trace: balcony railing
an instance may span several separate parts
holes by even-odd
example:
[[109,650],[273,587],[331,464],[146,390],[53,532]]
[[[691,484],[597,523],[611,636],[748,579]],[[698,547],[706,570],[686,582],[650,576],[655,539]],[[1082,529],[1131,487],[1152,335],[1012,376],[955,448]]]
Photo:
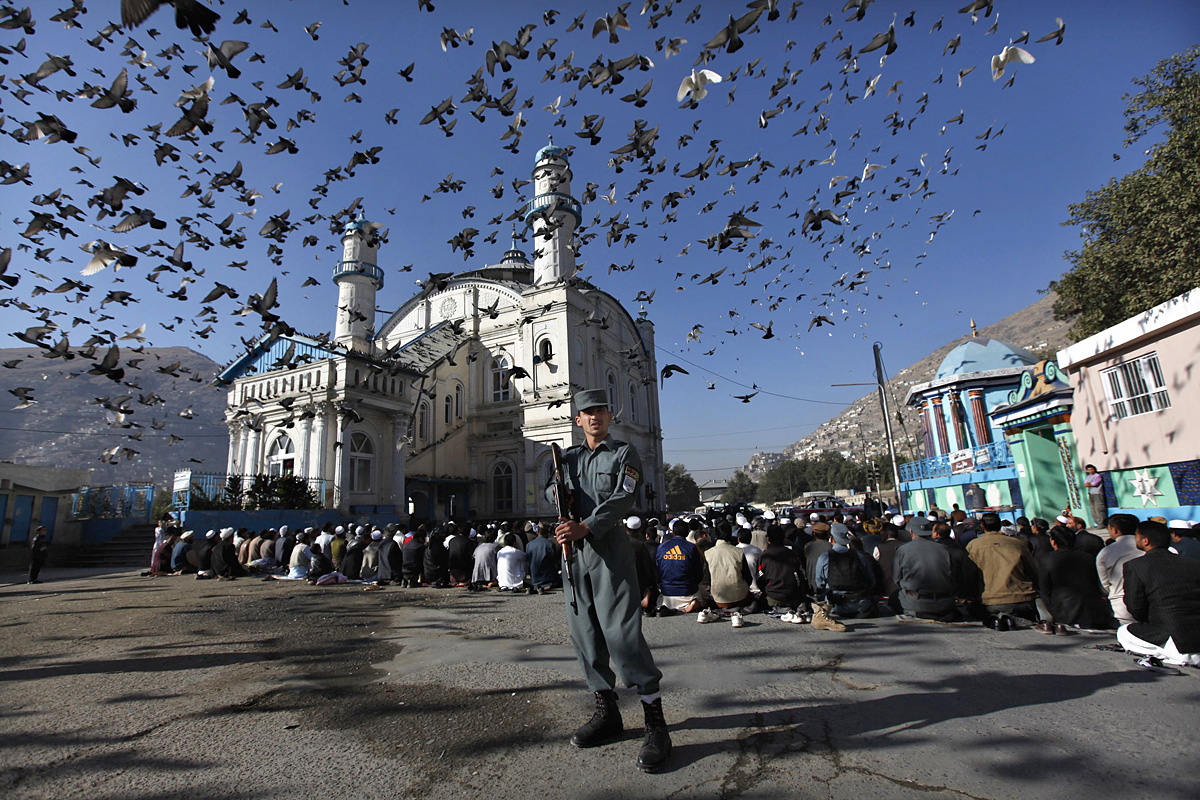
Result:
[[304,478],[292,475],[247,475],[195,472],[182,470],[175,473],[172,497],[172,504],[175,509],[183,511],[191,509],[206,510],[276,508],[301,508],[324,507],[330,482],[320,478]]
[[343,260],[338,262],[334,270],[334,279],[344,275],[355,274],[364,275],[372,279],[382,286],[384,279],[384,272],[376,265],[368,262],[356,261],[347,261]]
[[553,207],[560,208],[573,214],[576,218],[577,225],[582,222],[582,210],[580,202],[569,194],[558,192],[550,192],[538,195],[527,203],[524,210],[523,217],[528,223],[530,215],[537,211]]
[[1008,467],[1013,465],[1012,453],[1006,441],[1000,441],[950,454],[944,454],[899,465],[900,481],[914,481],[942,477],[955,474]]

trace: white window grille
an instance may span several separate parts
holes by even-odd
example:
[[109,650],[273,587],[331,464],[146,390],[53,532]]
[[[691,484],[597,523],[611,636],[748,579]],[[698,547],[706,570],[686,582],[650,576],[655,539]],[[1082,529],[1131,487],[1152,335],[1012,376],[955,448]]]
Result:
[[1116,420],[1170,408],[1170,398],[1156,353],[1151,353],[1123,363],[1101,372],[1101,377],[1110,411]]

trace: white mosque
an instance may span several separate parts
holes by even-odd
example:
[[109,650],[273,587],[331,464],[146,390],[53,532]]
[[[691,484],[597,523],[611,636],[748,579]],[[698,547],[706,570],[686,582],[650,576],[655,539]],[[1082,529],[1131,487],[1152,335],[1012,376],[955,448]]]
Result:
[[572,196],[568,151],[551,143],[537,153],[533,174],[534,197],[522,209],[535,246],[533,262],[514,243],[497,264],[480,266],[430,283],[380,322],[376,318],[376,296],[386,276],[378,261],[378,227],[360,217],[344,227],[342,259],[333,270],[339,301],[333,340],[295,335],[263,340],[220,373],[230,384],[226,412],[230,441],[227,475],[290,474],[308,478],[326,506],[350,514],[435,520],[544,517],[554,513],[541,492],[551,472],[550,445],[568,446],[582,441],[582,431],[573,424],[572,393],[587,388],[606,388],[617,419],[611,435],[634,444],[642,457],[645,479],[637,507],[658,508],[664,496],[662,446],[653,326],[643,311],[634,319],[615,298],[576,276],[575,232],[582,220],[582,204]]

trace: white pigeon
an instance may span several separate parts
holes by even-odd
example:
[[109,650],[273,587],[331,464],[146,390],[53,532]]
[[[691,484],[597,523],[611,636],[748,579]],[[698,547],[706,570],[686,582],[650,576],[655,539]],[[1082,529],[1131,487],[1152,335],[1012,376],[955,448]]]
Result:
[[137,264],[137,258],[128,254],[124,248],[109,244],[102,240],[95,240],[79,247],[83,251],[91,254],[92,258],[81,272],[82,276],[89,276],[101,271],[110,265],[114,265],[114,270],[118,270],[123,266],[129,267]]
[[677,93],[677,103],[681,101],[690,94],[694,101],[702,100],[708,93],[706,85],[710,83],[719,83],[723,80],[718,73],[707,69],[693,69],[691,73],[682,80]]
[[1011,44],[1005,46],[999,54],[992,56],[991,65],[993,82],[1004,76],[1006,67],[1013,63],[1032,64],[1036,60],[1032,54],[1020,47]]
[[867,163],[864,166],[860,182],[865,181],[871,177],[878,170],[886,168],[886,165]]

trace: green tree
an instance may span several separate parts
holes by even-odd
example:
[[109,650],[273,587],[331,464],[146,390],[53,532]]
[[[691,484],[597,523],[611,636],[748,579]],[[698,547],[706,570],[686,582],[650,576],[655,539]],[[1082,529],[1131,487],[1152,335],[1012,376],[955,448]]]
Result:
[[721,495],[721,502],[728,503],[751,502],[755,500],[758,485],[745,473],[741,471],[736,471],[728,482],[726,491]]
[[758,502],[771,503],[787,501],[811,489],[808,474],[811,462],[805,461],[788,460],[780,463],[766,473],[758,485],[756,497]]
[[1200,259],[1195,258],[1200,228],[1200,77],[1196,70],[1200,49],[1198,45],[1158,63],[1151,73],[1132,82],[1142,90],[1135,95],[1125,95],[1125,147],[1130,147],[1152,133],[1163,136],[1145,151],[1149,157],[1142,167],[1087,194],[1084,200],[1069,207],[1070,219],[1062,224],[1080,227],[1083,243],[1081,249],[1065,253],[1073,268],[1047,287],[1058,295],[1053,308],[1057,319],[1075,319],[1069,335],[1081,339],[1200,285]]
[[668,510],[678,512],[696,508],[700,502],[700,492],[696,482],[683,464],[667,465],[664,475],[666,496],[665,503]]

